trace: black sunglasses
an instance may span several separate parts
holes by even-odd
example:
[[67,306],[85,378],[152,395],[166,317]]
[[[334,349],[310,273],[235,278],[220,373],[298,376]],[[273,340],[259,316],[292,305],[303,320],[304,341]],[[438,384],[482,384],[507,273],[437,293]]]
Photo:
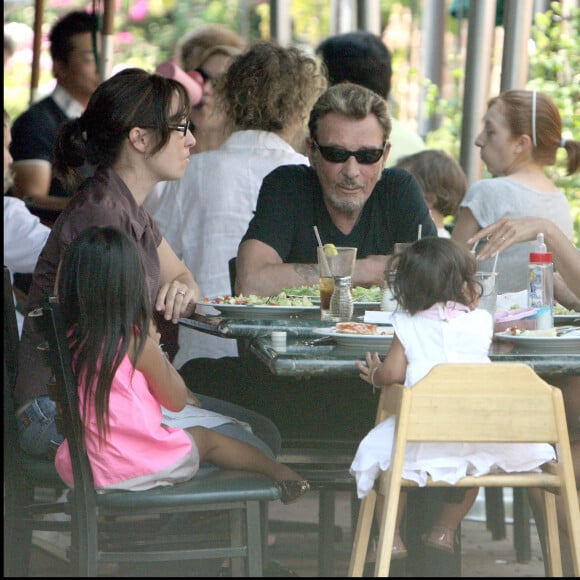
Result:
[[204,83],[211,82],[215,85],[219,79],[221,75],[217,77],[214,77],[209,74],[206,70],[200,67],[197,68],[193,70],[197,72],[198,72],[201,76],[204,82]]
[[174,125],[173,124],[169,125],[168,126],[169,129],[178,131],[179,132],[183,133],[185,137],[190,129],[192,124],[190,120],[188,119],[184,124],[180,124]]
[[351,151],[347,149],[340,148],[329,146],[321,146],[315,139],[313,142],[325,160],[334,163],[343,163],[347,161],[350,156],[354,156],[357,162],[361,164],[373,164],[379,161],[385,150],[387,143],[385,143],[381,149],[375,148],[363,149],[356,151]]

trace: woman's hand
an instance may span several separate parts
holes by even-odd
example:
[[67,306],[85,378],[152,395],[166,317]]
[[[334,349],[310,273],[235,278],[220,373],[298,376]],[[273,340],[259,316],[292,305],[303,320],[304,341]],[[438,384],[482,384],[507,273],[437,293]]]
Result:
[[374,387],[377,386],[375,382],[373,385],[373,380],[377,370],[382,363],[377,352],[372,353],[368,352],[366,354],[366,364],[356,360],[356,365],[360,372],[360,378]]
[[174,323],[178,323],[180,318],[189,316],[194,312],[196,304],[200,298],[200,289],[192,274],[182,261],[178,258],[165,239],[163,238],[158,248],[158,252],[160,267],[160,288],[155,303],[155,310],[163,313],[165,320],[170,320]]
[[480,230],[474,236],[467,240],[468,245],[472,246],[481,239],[486,238],[487,242],[478,254],[476,259],[479,261],[487,260],[516,243],[535,240],[539,232],[543,232],[545,228],[549,226],[544,218],[533,217],[511,218],[504,217],[492,224]]
[[189,316],[194,312],[198,293],[197,288],[193,289],[176,279],[168,283],[162,285],[157,296],[155,307],[157,311],[163,312],[165,320],[172,320],[173,323],[178,323],[180,318]]

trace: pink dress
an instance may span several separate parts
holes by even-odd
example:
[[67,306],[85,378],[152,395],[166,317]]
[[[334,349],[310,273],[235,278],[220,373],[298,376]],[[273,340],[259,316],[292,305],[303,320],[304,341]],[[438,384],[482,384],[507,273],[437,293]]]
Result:
[[[404,348],[408,363],[404,386],[411,387],[428,373],[435,364],[447,362],[468,363],[490,362],[488,352],[492,339],[493,323],[490,313],[481,309],[471,310],[463,305],[449,302],[444,306],[438,303],[428,310],[412,316],[406,313],[395,313],[392,318],[396,334]],[[466,475],[483,475],[497,469],[509,472],[533,470],[555,457],[554,449],[549,444],[532,444],[422,443],[407,443],[403,477],[424,486],[429,475],[436,481],[445,481],[452,484]],[[389,469],[395,432],[395,418],[391,416],[373,428],[360,443],[350,469],[356,480],[358,497],[362,499],[372,488],[380,472]]]
[[[169,486],[175,483],[192,479],[199,467],[199,454],[193,438],[184,430],[163,426],[161,406],[150,390],[145,376],[131,364],[129,357],[125,356],[118,369],[111,388],[109,406],[110,411],[109,418],[110,430],[104,443],[100,444],[93,405],[89,411],[89,416],[85,421],[85,441],[97,492],[120,489],[138,491],[160,486]],[[67,485],[73,488],[73,473],[68,443],[66,439],[56,452],[55,465],[60,476]],[[83,409],[82,393],[79,401],[81,410]]]

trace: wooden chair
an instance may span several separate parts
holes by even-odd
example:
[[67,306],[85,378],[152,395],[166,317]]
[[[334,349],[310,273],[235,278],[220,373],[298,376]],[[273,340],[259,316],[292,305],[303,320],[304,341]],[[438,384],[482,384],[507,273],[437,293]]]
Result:
[[[390,469],[380,475],[379,488],[385,499],[377,552],[375,576],[388,576],[393,542],[397,509],[401,487],[417,487],[414,482],[401,479],[407,441],[524,443],[545,442],[557,446],[557,460],[544,465],[541,472],[498,473],[477,477],[464,477],[456,483],[457,487],[534,487],[543,489],[543,507],[546,518],[547,575],[562,576],[562,570],[554,493],[561,493],[565,505],[569,537],[571,541],[575,574],[580,576],[580,515],[562,395],[560,390],[546,383],[529,367],[521,363],[439,364],[411,389],[397,384],[382,391],[377,417],[378,422],[393,414],[398,420]],[[362,576],[376,502],[376,494],[374,490],[362,501],[349,568],[349,576]],[[429,480],[428,486],[445,487],[449,485]]]
[[4,270],[4,407],[3,411],[4,425],[4,576],[9,577],[22,577],[28,575],[33,531],[70,532],[70,520],[67,504],[58,501],[64,490],[65,486],[57,473],[52,460],[32,456],[22,451],[19,444],[12,389],[16,378],[18,364],[19,336],[17,325],[10,272],[5,265]]
[[[200,473],[190,481],[169,487],[157,488],[140,492],[113,492],[98,494],[94,488],[90,463],[84,448],[79,413],[76,383],[72,372],[71,361],[60,307],[52,298],[46,305],[32,313],[39,327],[45,334],[48,343],[43,349],[49,360],[54,375],[49,387],[50,395],[57,404],[57,423],[59,430],[68,440],[72,458],[75,487],[69,494],[72,518],[72,534],[70,558],[75,576],[97,576],[99,562],[114,562],[143,563],[217,559],[229,559],[233,576],[262,576],[262,545],[260,511],[260,503],[279,499],[280,493],[274,482],[260,475],[243,471],[223,470]],[[204,533],[200,526],[178,528],[165,525],[172,515],[195,514],[201,512],[227,512],[230,529],[219,536]]]

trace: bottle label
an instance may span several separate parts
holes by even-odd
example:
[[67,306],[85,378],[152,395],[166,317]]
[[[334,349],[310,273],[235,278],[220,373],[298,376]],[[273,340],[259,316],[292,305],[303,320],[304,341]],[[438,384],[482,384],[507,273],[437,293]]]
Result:
[[538,265],[530,264],[529,269],[528,292],[528,307],[538,309],[536,324],[536,329],[544,329],[553,327],[553,284],[552,263],[548,265]]

